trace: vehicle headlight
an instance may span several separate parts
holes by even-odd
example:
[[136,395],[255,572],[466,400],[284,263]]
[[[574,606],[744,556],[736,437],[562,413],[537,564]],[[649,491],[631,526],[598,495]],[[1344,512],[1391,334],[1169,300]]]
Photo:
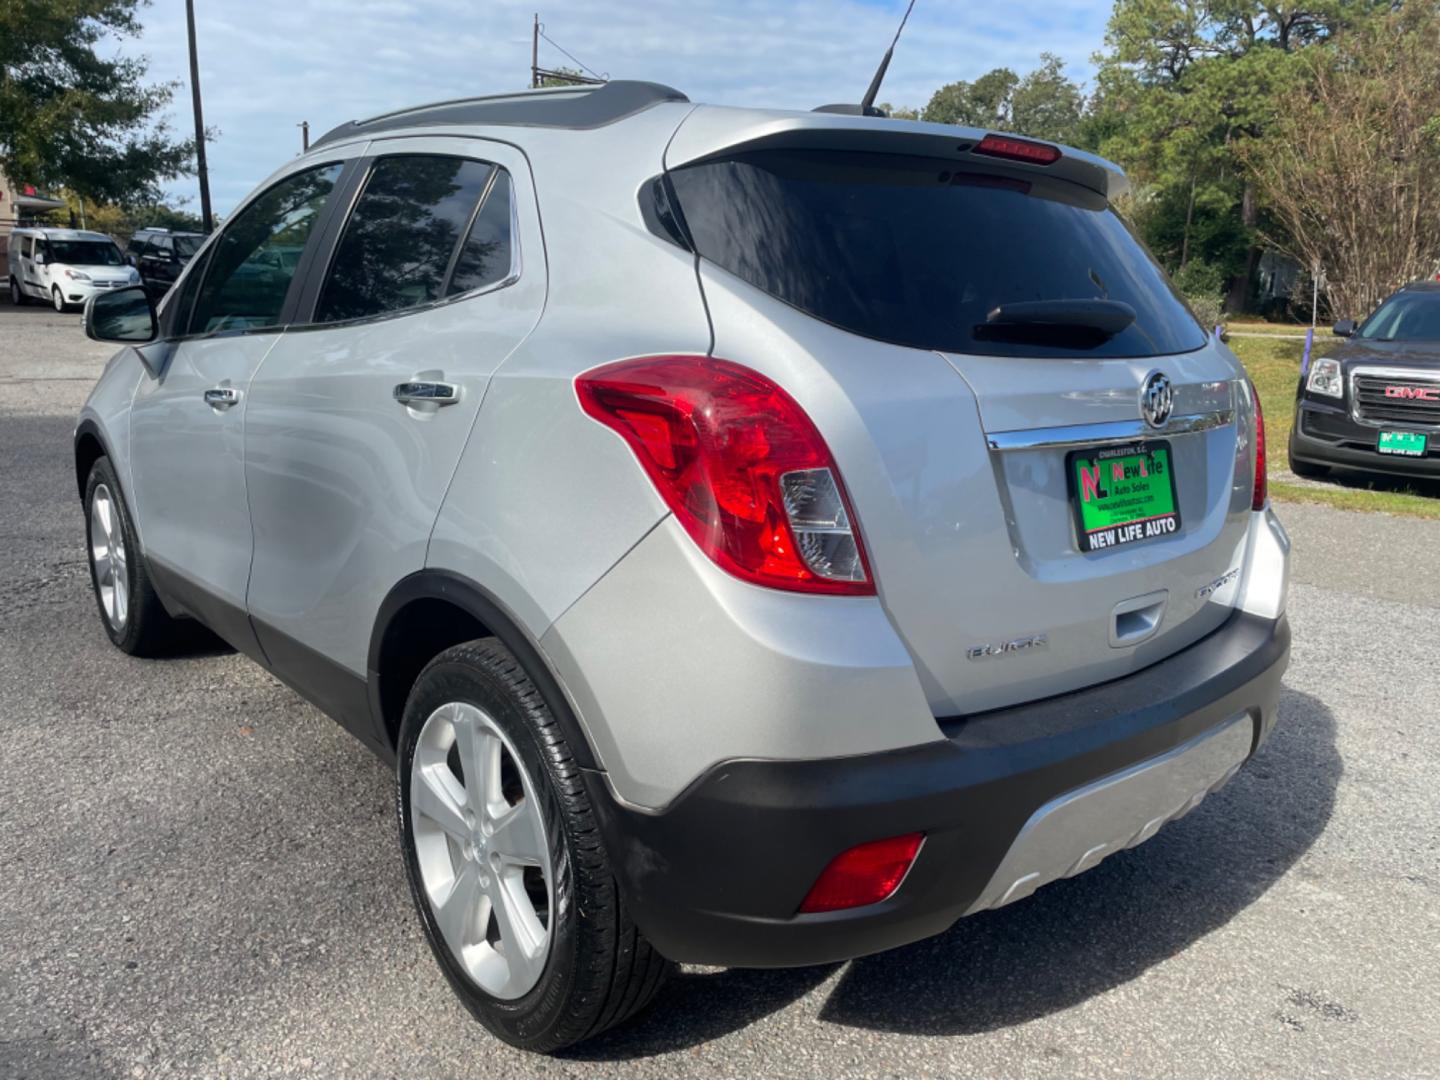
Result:
[[1337,360],[1328,358],[1320,358],[1312,364],[1308,377],[1306,386],[1307,392],[1339,398],[1343,396],[1343,382],[1341,366]]
[[73,280],[82,281],[87,281],[91,280],[89,275],[81,271],[70,269],[64,271],[66,277]]

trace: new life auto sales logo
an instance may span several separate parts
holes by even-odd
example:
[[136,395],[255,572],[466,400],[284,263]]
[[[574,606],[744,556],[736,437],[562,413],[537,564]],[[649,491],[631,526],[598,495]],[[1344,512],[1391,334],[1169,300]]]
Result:
[[1433,388],[1387,385],[1384,391],[1386,398],[1415,400],[1440,403],[1440,388]]

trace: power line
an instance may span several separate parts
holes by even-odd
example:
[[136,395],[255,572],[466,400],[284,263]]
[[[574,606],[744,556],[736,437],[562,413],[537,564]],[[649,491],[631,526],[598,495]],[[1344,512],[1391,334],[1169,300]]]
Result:
[[[602,74],[589,67],[562,46],[546,35],[537,13],[534,18],[532,42],[532,87],[538,87],[543,77],[579,83],[601,84],[609,80],[608,73]],[[538,63],[538,45],[541,37],[582,70],[589,73],[589,77],[568,74],[564,72],[542,69]]]

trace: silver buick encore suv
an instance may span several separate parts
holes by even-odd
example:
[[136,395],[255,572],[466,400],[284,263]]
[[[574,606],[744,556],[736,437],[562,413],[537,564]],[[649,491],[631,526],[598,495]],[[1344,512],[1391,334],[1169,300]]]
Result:
[[615,84],[445,103],[342,125],[267,180],[199,251],[157,310],[138,288],[96,296],[85,316],[92,337],[122,343],[83,409],[74,444],[96,595],[106,633],[125,652],[156,655],[199,622],[289,684],[396,766],[400,847],[421,925],[452,988],[486,1027],[515,1046],[552,1051],[621,1022],[650,1001],[671,962],[773,967],[836,961],[918,940],[1143,841],[1229,778],[1269,734],[1287,657],[1287,537],[1265,499],[1263,423],[1254,391],[1231,352],[1194,318],[1110,204],[1126,184],[1117,168],[1084,152],[997,133],[863,116],[704,107],[654,83]]

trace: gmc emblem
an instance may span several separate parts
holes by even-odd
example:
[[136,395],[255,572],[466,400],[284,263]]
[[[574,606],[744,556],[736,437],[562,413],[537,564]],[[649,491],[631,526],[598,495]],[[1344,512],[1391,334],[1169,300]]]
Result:
[[1440,402],[1440,388],[1425,388],[1405,386],[1385,386],[1385,394],[1386,398],[1394,398],[1416,400],[1431,402]]

